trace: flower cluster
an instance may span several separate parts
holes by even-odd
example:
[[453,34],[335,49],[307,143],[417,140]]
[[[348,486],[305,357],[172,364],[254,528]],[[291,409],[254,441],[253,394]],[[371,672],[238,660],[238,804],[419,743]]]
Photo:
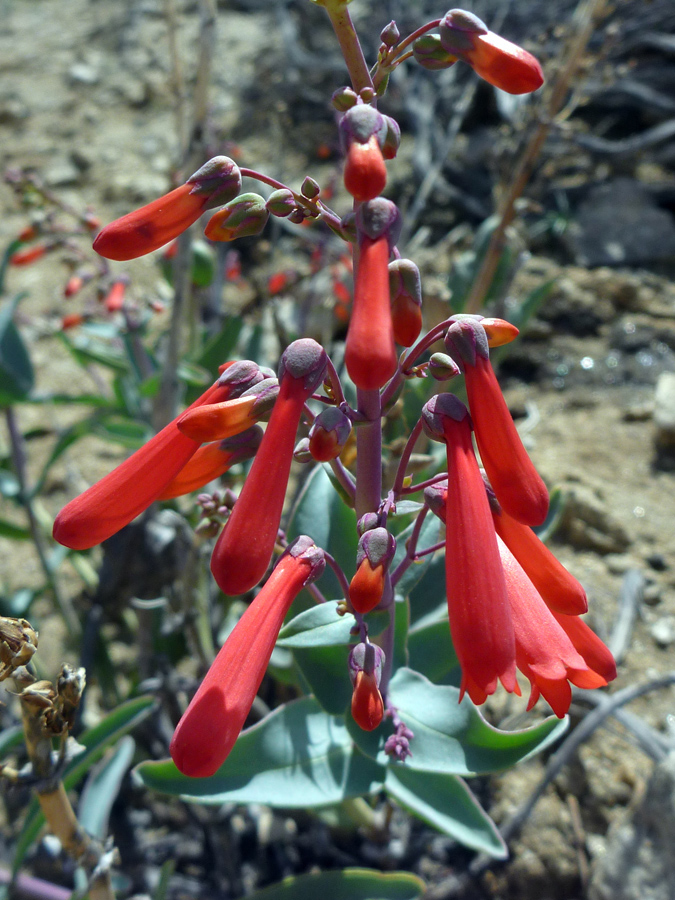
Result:
[[[82,551],[107,539],[153,503],[198,490],[239,461],[254,457],[238,497],[203,494],[204,536],[217,537],[211,557],[212,576],[225,595],[248,595],[270,574],[227,639],[178,724],[170,752],[180,771],[192,777],[209,777],[224,763],[247,719],[281,627],[295,597],[308,584],[316,600],[325,600],[315,583],[328,563],[342,588],[337,612],[353,615],[353,645],[344,666],[352,682],[351,718],[363,731],[374,731],[387,719],[393,728],[382,747],[397,762],[414,753],[414,737],[387,695],[395,663],[396,587],[417,557],[415,539],[430,508],[446,523],[445,563],[449,627],[461,667],[461,693],[479,705],[501,685],[519,695],[517,669],[531,682],[530,707],[541,694],[559,717],[569,709],[572,684],[589,689],[605,685],[617,674],[610,652],[579,617],[588,608],[584,589],[557,561],[532,530],[548,516],[549,493],[525,451],[500,390],[490,360],[490,349],[512,340],[518,331],[506,321],[473,315],[455,315],[421,338],[423,293],[419,268],[397,250],[402,218],[395,203],[381,195],[387,184],[386,161],[395,157],[400,140],[399,125],[376,109],[376,90],[396,65],[410,56],[428,69],[441,68],[462,60],[493,85],[517,94],[537,89],[543,78],[534,57],[493,33],[473,14],[454,10],[402,41],[393,23],[385,32],[372,84],[339,90],[333,97],[344,155],[344,186],[354,201],[352,212],[340,217],[325,205],[319,184],[307,177],[298,191],[217,155],[174,191],[102,229],[93,245],[100,254],[114,260],[128,260],[164,246],[216,206],[204,232],[210,240],[227,241],[261,232],[271,214],[297,224],[315,218],[353,246],[354,297],[344,349],[344,369],[356,394],[356,402],[323,347],[309,337],[293,341],[282,354],[276,374],[248,360],[225,364],[216,383],[120,466],[65,507],[57,517],[53,536],[68,547]],[[328,465],[344,499],[357,510],[359,538],[351,578],[310,534],[288,543],[281,526],[292,461]],[[464,376],[469,410],[453,394],[438,393],[427,402],[402,454],[392,489],[382,498],[382,423],[407,378],[424,376],[443,381]],[[407,466],[421,430],[447,447],[447,471],[415,487]],[[389,517],[403,495],[423,492],[425,500],[408,543]],[[243,174],[273,188],[268,197],[241,192]],[[390,620],[383,633],[372,640],[368,628],[375,610]],[[357,444],[355,466],[341,459],[348,444]],[[444,351],[425,356],[442,337]],[[483,469],[474,453],[474,436]]]

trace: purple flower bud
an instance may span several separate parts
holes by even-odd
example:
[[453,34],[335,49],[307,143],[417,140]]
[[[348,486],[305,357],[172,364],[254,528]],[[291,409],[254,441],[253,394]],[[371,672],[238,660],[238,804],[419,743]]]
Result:
[[400,32],[395,21],[392,20],[389,24],[384,27],[380,35],[380,39],[385,46],[389,48],[395,47],[398,43],[400,39]]
[[366,145],[374,134],[381,147],[386,135],[387,126],[383,116],[373,107],[365,103],[361,103],[348,109],[339,124],[340,137],[345,153],[354,141]]
[[289,221],[294,224],[300,225],[307,217],[304,211],[300,208],[296,207],[288,216]]
[[443,353],[439,352],[432,354],[429,361],[428,371],[431,376],[438,381],[446,381],[460,374],[460,368],[451,357]]
[[378,646],[369,642],[356,644],[351,650],[349,655],[348,666],[351,682],[354,683],[359,672],[364,672],[368,675],[374,674],[377,687],[380,685],[382,668],[385,661],[385,652]]
[[390,283],[390,292],[392,301],[402,295],[410,297],[418,305],[422,304],[421,278],[419,268],[412,260],[402,258],[394,260],[388,264]]
[[384,159],[393,159],[396,155],[400,146],[401,136],[400,127],[395,119],[388,116],[384,116],[386,127],[384,138],[381,143],[382,154]]
[[244,193],[228,203],[211,217],[204,230],[205,236],[211,240],[218,241],[231,241],[241,237],[254,236],[260,234],[264,228],[269,218],[265,199],[257,193]]
[[345,112],[357,104],[358,100],[358,96],[354,90],[348,87],[344,87],[335,91],[332,96],[331,101],[334,108],[339,112]]
[[250,417],[260,418],[273,407],[279,394],[279,382],[276,377],[271,378],[267,378],[255,384],[246,390],[241,396],[244,397],[256,396],[258,398],[249,412]]
[[447,479],[428,486],[424,491],[424,501],[431,511],[445,523],[446,518],[446,502],[448,486]]
[[309,448],[309,438],[303,438],[297,443],[293,453],[293,457],[297,463],[307,463],[312,462],[314,458]]
[[357,523],[357,531],[360,537],[367,531],[371,530],[379,526],[379,516],[373,512],[368,512],[359,519]]
[[345,445],[352,431],[352,424],[350,419],[343,411],[336,407],[328,407],[318,414],[309,432],[309,446],[312,456],[319,461],[327,462],[338,457]]
[[304,386],[307,391],[314,391],[322,382],[325,374],[327,363],[327,356],[324,349],[315,341],[309,337],[292,342],[286,349],[282,355],[279,367],[279,380],[280,384],[286,377],[304,380]]
[[390,248],[394,246],[400,235],[402,225],[400,213],[397,206],[393,202],[382,197],[378,197],[361,205],[356,213],[356,221],[358,230],[373,241],[386,233]]
[[323,550],[316,545],[312,539],[306,535],[300,535],[287,548],[286,553],[296,559],[300,558],[305,561],[310,563],[311,567],[309,574],[303,584],[304,587],[319,578],[325,569],[325,558]]
[[396,548],[395,538],[383,527],[377,527],[372,529],[365,531],[359,540],[356,559],[357,569],[366,557],[372,568],[382,566],[385,571],[394,555]]
[[277,217],[284,217],[288,216],[298,207],[293,193],[288,189],[279,189],[271,193],[267,199],[266,203],[266,207],[271,214]]
[[455,361],[463,372],[465,364],[476,366],[477,355],[489,360],[489,348],[487,334],[480,324],[481,316],[455,316],[445,336],[444,341],[447,352]]
[[454,394],[444,393],[433,396],[423,407],[421,417],[425,433],[433,440],[445,442],[445,433],[444,418],[449,417],[459,422],[470,416],[466,407]]
[[453,65],[457,61],[457,57],[447,52],[442,46],[440,36],[433,34],[425,34],[413,42],[413,55],[416,61],[425,69],[429,71],[434,71],[446,69]]
[[318,197],[320,190],[320,185],[312,178],[306,175],[301,187],[301,192],[304,197],[311,199]]
[[241,174],[239,168],[232,159],[224,156],[217,156],[208,161],[189,178],[186,183],[193,184],[192,194],[207,194],[211,195],[204,209],[210,209],[232,200],[238,195],[241,189]]
[[484,22],[472,13],[459,9],[454,9],[446,13],[440,23],[439,30],[441,43],[444,49],[449,53],[460,56],[474,48],[476,36],[488,34],[488,29]]
[[265,377],[261,371],[257,363],[250,360],[242,360],[234,363],[225,370],[220,377],[218,382],[220,386],[231,385],[231,390],[228,396],[231,399],[239,396],[250,387],[262,381]]

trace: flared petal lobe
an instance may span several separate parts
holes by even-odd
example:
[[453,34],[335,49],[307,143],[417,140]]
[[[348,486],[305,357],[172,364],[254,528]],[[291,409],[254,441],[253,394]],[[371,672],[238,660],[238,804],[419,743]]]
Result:
[[532,707],[540,694],[545,698],[557,716],[561,718],[567,713],[571,700],[570,683],[582,688],[596,688],[606,685],[607,679],[590,667],[574,646],[568,635],[548,608],[518,562],[503,541],[499,538],[499,547],[512,614],[516,646],[516,659],[518,668],[531,681],[532,691],[528,708]]
[[547,489],[525,450],[501,391],[489,359],[477,354],[475,365],[465,365],[464,370],[468,400],[481,459],[499,503],[508,514],[523,524],[534,526],[542,525],[548,512],[549,500]]
[[610,650],[583,620],[577,616],[562,615],[553,610],[553,615],[570,639],[575,648],[585,661],[589,668],[603,677],[608,683],[616,678],[617,672],[615,660]]
[[[56,541],[74,550],[88,549],[111,537],[152,504],[189,461],[201,445],[179,432],[175,419],[111,472],[65,506],[57,516],[54,524],[53,535]],[[191,405],[190,409],[226,398],[231,390],[230,386],[216,383]]]
[[522,524],[514,519],[505,512],[498,513],[492,512],[496,531],[523,568],[536,589],[551,610],[559,613],[575,616],[587,612],[588,606],[586,594],[582,586],[556,558],[530,527]]
[[[280,628],[293,600],[304,585],[319,576],[324,566],[322,552],[303,535],[281,559],[264,586],[246,610],[221,649],[175,730],[170,747],[171,755],[180,772],[191,777],[207,777],[214,774],[225,761],[244,725],[267,668]],[[302,554],[296,557],[292,555],[294,547],[304,541]]]

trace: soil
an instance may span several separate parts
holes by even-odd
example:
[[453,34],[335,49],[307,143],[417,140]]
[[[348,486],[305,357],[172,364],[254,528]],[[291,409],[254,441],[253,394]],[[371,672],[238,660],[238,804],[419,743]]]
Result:
[[[656,383],[663,373],[675,372],[675,252],[646,252],[634,262],[617,230],[618,260],[631,259],[631,266],[581,266],[595,235],[581,233],[583,204],[592,188],[622,178],[634,181],[674,230],[675,155],[659,140],[622,153],[590,147],[578,135],[624,141],[672,118],[663,91],[675,82],[669,4],[619,3],[597,23],[568,120],[553,130],[537,167],[515,232],[522,262],[505,302],[551,280],[552,292],[500,368],[507,400],[525,435],[532,458],[549,486],[560,486],[567,501],[553,543],[556,554],[588,589],[591,622],[603,636],[613,634],[625,574],[637,569],[644,580],[644,594],[613,692],[675,670],[675,474],[672,453],[654,419]],[[227,852],[205,839],[207,816],[125,787],[126,810],[116,810],[113,828],[131,890],[145,897],[165,860],[174,855],[179,864],[169,897],[238,897],[292,872],[347,864],[410,869],[425,877],[435,900],[450,896],[551,900],[593,897],[594,873],[608,846],[608,832],[637,806],[654,764],[626,727],[610,719],[557,775],[510,846],[510,859],[458,887],[454,880],[472,856],[397,810],[380,831],[355,833],[309,817],[280,815],[264,809],[225,810]],[[0,139],[3,168],[33,170],[61,201],[80,211],[90,207],[104,223],[168,190],[180,159],[179,128],[166,10],[175,5],[185,95],[193,91],[198,53],[199,10],[196,3],[3,0],[0,40]],[[215,153],[236,153],[241,162],[296,184],[308,173],[324,184],[335,179],[338,154],[328,96],[345,78],[319,10],[299,0],[275,10],[262,1],[220,2],[207,146]],[[480,220],[489,214],[528,127],[528,110],[501,116],[491,92],[481,86],[413,235],[431,305],[448,304],[447,277]],[[63,284],[82,258],[93,264],[86,237],[75,236],[76,253],[62,248],[38,264],[9,272],[9,294],[26,290],[17,321],[30,344],[39,390],[68,391],[82,375],[57,337],[63,315],[96,305],[93,292],[64,301]],[[404,73],[392,80],[388,111],[400,118],[405,132],[399,158],[392,163],[390,185],[399,204],[412,205],[426,167],[437,155],[459,88],[440,72],[438,82]],[[77,491],[108,471],[124,450],[89,437],[55,466],[40,501],[51,517]],[[547,71],[554,72],[574,5],[530,2],[507,14],[501,32],[541,50]],[[258,309],[267,276],[289,262],[301,271],[307,248],[284,231],[241,250],[248,294],[226,293],[230,304]],[[542,777],[548,756],[474,786],[498,824],[506,822]],[[29,444],[28,477],[36,478],[58,431],[81,415],[77,410],[24,404],[17,410],[23,430],[43,429]],[[29,546],[0,539],[0,579],[5,593],[39,584],[39,567]],[[656,732],[670,737],[675,688],[668,686],[637,699],[629,709]],[[68,642],[60,621],[42,600],[33,610],[40,620],[42,665],[55,673]],[[112,265],[114,274],[128,273],[138,306],[167,295],[154,260]],[[0,185],[0,247],[41,214],[39,204],[28,215],[8,185]],[[390,18],[356,1],[355,16],[379,30]],[[55,863],[43,846],[32,866],[53,879]],[[627,82],[652,92],[636,111]],[[571,710],[574,726],[589,709],[581,695]],[[476,10],[491,20],[497,8],[487,1]],[[390,9],[402,25],[408,13],[393,2]],[[491,713],[502,718],[513,711],[497,703]],[[64,590],[76,591],[76,578],[65,575]],[[21,522],[19,513],[3,506],[3,516]],[[94,392],[94,380],[77,388]]]

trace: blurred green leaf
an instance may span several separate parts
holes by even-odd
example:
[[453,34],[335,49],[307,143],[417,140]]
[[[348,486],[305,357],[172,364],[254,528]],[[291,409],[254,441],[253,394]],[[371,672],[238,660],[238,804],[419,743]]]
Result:
[[[467,776],[502,771],[540,751],[558,738],[566,730],[567,722],[552,716],[526,730],[502,731],[488,724],[467,696],[459,703],[459,690],[455,687],[434,685],[419,673],[407,668],[397,670],[390,683],[389,699],[403,722],[414,732],[414,739],[410,746],[413,754],[404,764],[414,770]],[[367,734],[355,728],[350,729],[355,742],[369,756],[384,766],[390,760],[384,752],[384,742],[392,730],[389,726]]]
[[[418,582],[422,579],[430,565],[434,554],[429,554],[410,564],[394,587],[395,593],[404,596],[408,596]],[[423,522],[417,544],[417,552],[421,551],[436,544],[439,540],[441,520],[429,512]],[[415,523],[413,522],[396,537],[396,551],[390,569],[392,574],[407,555],[407,549],[406,544],[412,533]]]
[[266,888],[250,896],[249,900],[315,900],[322,897],[328,900],[417,900],[426,888],[424,882],[415,875],[405,872],[392,872],[384,873],[367,869],[354,868],[316,873],[288,877],[278,884]]
[[505,859],[508,854],[507,848],[494,823],[481,807],[469,788],[463,780],[453,775],[414,771],[404,766],[388,767],[385,785],[386,792],[409,811],[430,825],[467,847],[497,859]]
[[150,436],[150,432],[147,426],[143,423],[119,416],[110,416],[93,421],[91,431],[99,437],[132,450],[136,450],[146,442]]
[[59,332],[57,336],[67,348],[76,362],[83,368],[93,362],[97,363],[114,371],[123,372],[130,372],[130,362],[124,353],[100,340],[85,333],[81,333],[72,337],[63,332]]
[[314,694],[317,701],[326,712],[332,715],[342,716],[351,702],[352,688],[348,673],[348,662],[349,648],[345,646],[294,648],[293,653],[298,668],[306,683],[309,690]]
[[435,684],[451,684],[458,688],[461,678],[461,671],[451,638],[447,610],[447,606],[444,602],[441,607],[442,617],[439,621],[413,625],[408,636],[409,667],[425,676]]
[[13,317],[17,307],[24,295],[19,295],[12,300],[6,302],[0,306],[0,407],[6,407],[23,400],[28,396],[34,384],[34,374],[32,364],[27,349],[21,336],[13,321]]
[[219,366],[227,361],[234,353],[243,325],[243,319],[238,316],[227,316],[220,332],[212,337],[206,344],[196,360],[199,365],[214,376]]
[[3,537],[14,540],[29,540],[31,537],[31,533],[29,529],[25,527],[19,526],[4,519],[0,519],[0,537]]
[[0,732],[0,761],[3,761],[4,756],[23,744],[23,728],[19,725],[7,727]]
[[135,750],[135,742],[132,737],[127,735],[122,738],[112,752],[101,760],[97,766],[93,768],[83,790],[78,807],[78,820],[81,827],[90,835],[103,841],[107,835],[109,818],[112,806],[118,795],[123,779],[131,764]]
[[228,802],[245,803],[262,803],[282,808],[317,807],[337,803],[346,798],[369,794],[382,788],[384,770],[356,750],[342,720],[327,715],[313,698],[303,698],[277,708],[259,723],[241,734],[229,756],[217,773],[208,778],[192,778],[182,775],[171,761],[145,762],[134,769],[145,786],[189,801],[218,805]]
[[428,615],[434,615],[439,608],[443,607],[447,608],[446,580],[445,567],[445,553],[434,555],[423,573],[422,577],[413,588],[410,594],[411,620],[413,625]]
[[0,259],[0,297],[4,292],[4,282],[10,258],[15,252],[21,248],[24,242],[19,239],[15,239],[9,243]]
[[[63,784],[67,790],[74,788],[108,748],[151,714],[156,705],[154,697],[139,697],[123,704],[104,718],[101,722],[78,737],[78,741],[85,749],[67,765],[62,777]],[[36,799],[32,799],[26,818],[18,838],[13,863],[13,872],[17,871],[44,823],[44,817]]]
[[38,588],[21,588],[15,591],[11,596],[0,598],[0,614],[12,617],[23,617],[27,615],[33,601],[43,593],[47,586],[46,584]]
[[533,529],[542,542],[547,542],[553,535],[560,524],[565,508],[567,498],[560,488],[556,487],[551,491],[550,496],[549,509],[545,520],[543,524]]

